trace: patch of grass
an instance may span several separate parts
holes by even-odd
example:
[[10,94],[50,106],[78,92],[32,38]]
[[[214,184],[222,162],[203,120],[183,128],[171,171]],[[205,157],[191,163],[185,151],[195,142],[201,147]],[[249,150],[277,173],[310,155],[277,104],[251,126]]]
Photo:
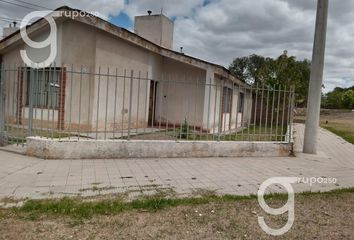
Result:
[[[287,130],[286,126],[278,126],[278,128],[274,125],[273,127],[267,126],[251,126],[247,128],[240,129],[236,132],[228,133],[213,134],[209,133],[203,133],[197,130],[194,131],[192,127],[186,128],[186,123],[180,128],[172,129],[168,129],[163,131],[151,133],[142,133],[131,137],[131,139],[142,139],[146,140],[151,139],[156,139],[192,141],[284,141],[284,136]],[[120,139],[127,139],[127,137],[124,137]]]
[[[65,198],[58,200],[29,200],[21,207],[17,209],[14,209],[14,211],[29,213],[29,216],[37,216],[40,214],[66,215],[78,219],[89,218],[95,215],[110,215],[133,210],[156,211],[172,207],[183,205],[194,205],[207,204],[212,202],[217,203],[235,201],[242,201],[257,200],[257,195],[243,196],[239,196],[229,195],[219,196],[209,193],[205,196],[188,198],[167,198],[160,194],[149,196],[129,202],[124,201],[124,199],[120,198],[98,201],[84,201],[83,199],[73,198]],[[298,196],[305,196],[321,195],[326,196],[331,195],[350,194],[354,194],[354,188],[350,188],[346,189],[341,189],[323,193],[317,192],[308,192],[296,194]],[[287,200],[287,194],[279,193],[281,194],[270,194],[265,196],[265,199],[272,200]]]
[[354,144],[354,133],[347,130],[341,130],[340,128],[333,126],[329,125],[321,124],[321,128],[322,127],[337,135],[341,137],[347,141],[353,144]]
[[[8,144],[22,144],[26,143],[26,138],[28,134],[28,131],[27,126],[21,126],[23,125],[15,126],[11,126],[7,125],[6,127],[5,125],[5,130]],[[43,130],[34,127],[32,130],[33,136],[38,136],[46,138],[52,138],[56,139],[61,138],[75,137],[76,135],[71,134],[59,131],[56,129]]]

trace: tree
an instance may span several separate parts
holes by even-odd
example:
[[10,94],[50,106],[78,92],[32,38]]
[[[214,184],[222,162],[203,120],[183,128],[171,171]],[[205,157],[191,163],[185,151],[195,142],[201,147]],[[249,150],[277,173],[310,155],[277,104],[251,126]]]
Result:
[[326,95],[326,98],[327,106],[323,106],[326,108],[336,109],[340,109],[344,107],[343,106],[342,102],[344,90],[341,88],[337,87],[331,92]]
[[231,63],[229,68],[230,72],[242,81],[243,81],[250,84],[256,84],[257,82],[257,78],[258,72],[261,68],[265,62],[265,58],[261,56],[254,54],[247,57],[235,58],[232,63]]
[[248,57],[236,58],[230,66],[230,71],[242,80],[255,86],[264,84],[265,85],[273,86],[278,88],[280,86],[289,88],[290,86],[294,86],[296,95],[295,98],[297,105],[303,106],[306,104],[310,74],[310,60],[297,61],[295,56],[288,56],[286,51],[278,57],[277,59],[267,58],[257,55],[252,55]]
[[338,109],[342,109],[347,108],[345,109],[350,109],[354,108],[354,90],[351,89],[353,88],[344,88],[336,87],[333,91],[329,92],[323,96],[321,104],[323,108]]
[[354,90],[350,90],[352,89],[345,91],[345,93],[343,95],[343,106],[348,109],[354,109]]

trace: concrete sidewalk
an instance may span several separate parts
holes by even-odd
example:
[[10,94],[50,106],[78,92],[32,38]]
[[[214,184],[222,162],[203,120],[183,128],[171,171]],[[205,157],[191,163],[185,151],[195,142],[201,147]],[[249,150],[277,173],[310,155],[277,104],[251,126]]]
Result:
[[[70,196],[92,196],[100,194],[121,193],[128,193],[133,197],[140,194],[150,194],[160,191],[174,192],[178,194],[188,195],[197,190],[203,189],[214,190],[218,193],[240,195],[256,194],[259,186],[262,182],[271,177],[317,177],[338,178],[337,184],[317,184],[312,186],[305,184],[294,184],[294,189],[298,192],[310,190],[315,191],[324,191],[336,188],[354,187],[354,145],[321,128],[319,135],[319,155],[306,155],[298,152],[296,157],[274,158],[227,158],[173,159],[129,159],[107,160],[42,160],[0,151],[0,198],[11,197],[18,199],[23,198],[31,198],[35,199]],[[299,152],[302,147],[302,138],[305,125],[295,124],[295,150]],[[276,187],[272,187],[272,191],[277,191]]]

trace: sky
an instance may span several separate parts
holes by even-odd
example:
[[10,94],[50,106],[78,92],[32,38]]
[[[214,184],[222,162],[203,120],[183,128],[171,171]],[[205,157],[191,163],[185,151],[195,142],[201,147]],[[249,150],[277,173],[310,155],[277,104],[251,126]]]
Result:
[[[278,57],[284,50],[288,50],[288,55],[296,56],[299,60],[306,58],[311,60],[314,34],[316,9],[316,0],[99,0],[0,0],[0,27],[8,25],[10,19],[21,19],[30,12],[36,10],[54,9],[64,5],[88,11],[98,12],[101,18],[132,31],[134,16],[146,14],[147,10],[152,10],[154,14],[162,12],[174,21],[174,49],[178,52],[181,46],[186,54],[228,67],[234,58],[256,54],[271,57]],[[348,87],[354,85],[354,0],[330,0],[324,80],[326,93],[336,87]]]

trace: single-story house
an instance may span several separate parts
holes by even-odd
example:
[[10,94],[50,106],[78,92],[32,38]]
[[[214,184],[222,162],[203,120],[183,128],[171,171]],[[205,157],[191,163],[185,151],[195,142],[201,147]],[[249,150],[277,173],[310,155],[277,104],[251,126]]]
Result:
[[[162,14],[154,15],[150,15],[135,17],[134,33],[123,28],[114,25],[96,16],[80,16],[73,18],[62,16],[55,19],[57,26],[57,43],[58,49],[53,68],[32,71],[24,66],[20,54],[20,49],[26,49],[30,58],[40,62],[49,55],[49,48],[33,49],[24,43],[18,30],[0,41],[0,59],[3,69],[16,67],[15,72],[3,71],[1,80],[5,82],[6,101],[6,121],[15,124],[26,124],[29,116],[29,82],[35,75],[39,81],[32,86],[34,98],[31,103],[34,108],[33,122],[47,120],[49,125],[53,123],[59,129],[78,128],[83,131],[127,129],[129,120],[131,128],[141,128],[157,124],[168,125],[173,124],[178,125],[185,121],[203,131],[212,133],[234,129],[249,124],[252,110],[252,98],[248,85],[238,79],[222,66],[198,59],[172,50],[173,36],[173,22]],[[46,19],[40,19],[27,27],[28,36],[34,41],[42,41],[46,39],[50,30]],[[65,12],[82,11],[64,6],[56,10]],[[115,84],[115,76],[119,76],[119,81]]]

